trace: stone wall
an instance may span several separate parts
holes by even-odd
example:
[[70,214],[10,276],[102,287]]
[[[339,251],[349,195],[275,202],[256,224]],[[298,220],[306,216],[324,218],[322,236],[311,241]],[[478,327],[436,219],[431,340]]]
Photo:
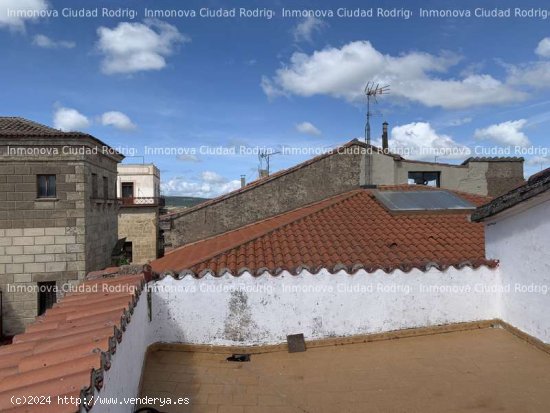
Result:
[[[305,163],[279,176],[274,175],[261,184],[254,184],[230,196],[221,198],[204,206],[200,206],[163,218],[162,228],[165,232],[166,245],[169,249],[235,229],[241,226],[282,213],[367,184],[367,151],[364,144],[357,142],[340,151],[313,162]],[[440,164],[436,163],[404,160],[375,151],[372,156],[372,183],[379,185],[407,184],[409,171],[440,171],[442,188],[482,195],[497,196],[523,182],[523,162],[511,161],[486,162],[473,161],[463,165]]]
[[174,220],[170,231],[165,233],[167,246],[175,247],[227,231],[258,220],[285,212],[299,207],[358,187],[361,183],[361,162],[363,158],[362,154],[347,153],[343,154],[337,153],[297,169],[291,173],[266,182],[257,186],[252,190],[244,191],[226,199],[202,208],[194,209],[190,212],[185,213]]
[[133,259],[132,263],[142,264],[157,258],[158,246],[158,207],[148,207],[141,206],[137,207],[121,207],[118,214],[118,235],[119,239],[126,238],[127,242],[132,242],[132,251]]
[[[6,146],[0,146],[0,239],[0,287],[3,293],[3,334],[14,334],[22,331],[25,324],[33,320],[38,311],[37,282],[55,281],[59,290],[58,294],[62,293],[62,286],[83,279],[87,271],[97,270],[109,265],[111,253],[117,239],[117,204],[115,199],[116,183],[116,160],[111,157],[96,155],[79,155],[60,153],[50,156],[9,156],[5,150]],[[56,199],[37,198],[37,174],[56,174]],[[91,172],[97,173],[100,202],[91,200]],[[108,178],[110,185],[110,200],[103,200],[103,175]]]

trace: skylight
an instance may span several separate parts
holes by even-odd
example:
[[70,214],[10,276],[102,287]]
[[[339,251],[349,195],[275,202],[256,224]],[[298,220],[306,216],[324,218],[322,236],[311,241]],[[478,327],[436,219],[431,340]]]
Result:
[[375,197],[389,210],[395,212],[426,211],[465,211],[475,209],[474,205],[467,201],[450,192],[442,190],[438,191],[423,191],[418,190],[414,191],[375,191]]

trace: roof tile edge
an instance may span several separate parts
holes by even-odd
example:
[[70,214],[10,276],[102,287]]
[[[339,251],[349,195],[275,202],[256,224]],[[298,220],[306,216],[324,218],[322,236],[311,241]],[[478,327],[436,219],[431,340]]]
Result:
[[261,268],[254,272],[248,268],[240,268],[235,274],[226,268],[221,270],[217,273],[211,270],[207,269],[197,273],[189,269],[184,269],[178,272],[170,271],[166,271],[154,274],[153,280],[157,281],[170,276],[176,280],[180,280],[187,276],[197,279],[200,279],[208,275],[219,279],[225,275],[229,275],[237,278],[241,276],[245,273],[249,273],[254,277],[259,277],[263,275],[267,275],[277,277],[286,271],[291,275],[297,276],[306,271],[312,275],[316,275],[325,270],[332,274],[344,271],[350,275],[354,275],[362,270],[370,274],[381,270],[388,274],[398,271],[408,273],[415,269],[425,272],[431,269],[436,269],[443,272],[452,267],[459,270],[468,267],[475,269],[482,267],[495,268],[499,266],[499,260],[489,259],[478,259],[474,260],[468,260],[452,263],[425,262],[405,263],[395,266],[375,266],[358,263],[352,265],[338,264],[329,268],[322,266],[311,267],[306,265],[301,265],[291,268],[280,267],[272,270],[265,268]]
[[144,289],[145,281],[143,278],[139,284],[138,284],[131,301],[126,309],[122,313],[120,320],[120,329],[117,325],[113,326],[113,335],[109,337],[109,347],[107,351],[101,351],[100,356],[100,369],[93,368],[90,372],[90,386],[84,387],[80,390],[80,403],[79,410],[89,411],[93,406],[95,400],[94,395],[96,390],[99,391],[103,388],[104,376],[105,372],[111,369],[113,356],[116,352],[117,345],[122,342],[123,335],[131,321],[134,310]]

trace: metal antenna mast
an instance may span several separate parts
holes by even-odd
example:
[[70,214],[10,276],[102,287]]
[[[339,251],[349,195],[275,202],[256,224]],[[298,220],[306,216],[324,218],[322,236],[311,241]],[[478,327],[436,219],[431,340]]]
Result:
[[368,82],[365,87],[364,92],[367,97],[367,120],[365,128],[365,142],[370,145],[371,143],[371,135],[370,120],[374,115],[371,111],[371,99],[375,103],[377,103],[377,96],[381,95],[388,94],[390,90],[389,85],[381,86],[377,83],[372,82]]
[[[266,151],[260,151],[258,155],[259,160],[260,164],[259,168],[260,176],[261,179],[262,175],[262,171],[266,171],[266,175],[269,176],[270,172],[270,158],[275,155],[282,153],[279,151],[274,152]],[[264,158],[266,161],[266,167],[264,170],[263,166],[263,162]]]
[[389,85],[381,86],[377,83],[369,81],[366,85],[364,91],[367,98],[367,112],[366,116],[367,118],[365,128],[365,141],[368,146],[367,149],[367,153],[365,159],[366,163],[365,174],[365,184],[368,186],[372,186],[373,164],[371,142],[371,131],[370,120],[373,115],[371,111],[371,99],[373,103],[377,103],[377,96],[387,94],[390,90]]

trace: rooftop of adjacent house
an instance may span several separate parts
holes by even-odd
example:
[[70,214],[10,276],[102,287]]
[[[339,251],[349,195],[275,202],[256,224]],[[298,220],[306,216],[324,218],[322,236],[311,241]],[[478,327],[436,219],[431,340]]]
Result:
[[326,152],[289,168],[281,170],[268,176],[260,178],[247,184],[243,187],[209,200],[200,203],[192,207],[181,210],[171,212],[162,216],[160,220],[170,220],[178,217],[220,202],[280,178],[328,157],[336,154],[343,153],[348,148],[355,146],[365,149],[369,149],[376,153],[392,157],[395,161],[405,161],[411,163],[430,165],[436,165],[457,168],[466,168],[470,162],[523,162],[525,158],[517,157],[470,157],[460,164],[453,164],[438,162],[433,162],[422,160],[416,160],[406,159],[399,155],[361,141],[356,138],[344,144]]
[[[94,371],[102,368],[108,370],[110,357],[114,352],[133,310],[134,305],[143,285],[143,276],[134,275],[88,281],[78,286],[78,290],[68,294],[58,303],[26,328],[25,333],[15,336],[11,345],[0,346],[0,411],[7,412],[31,411],[28,406],[18,406],[12,403],[11,397],[35,395],[66,396],[80,397],[82,388],[92,388],[97,385]],[[50,411],[58,413],[77,411],[76,405],[55,405],[49,407],[45,406],[40,411]]]
[[478,208],[472,215],[472,220],[476,221],[480,221],[513,208],[525,202],[533,199],[543,194],[550,189],[550,167],[540,172],[531,176],[526,183],[496,198],[490,202]]
[[[356,189],[240,228],[226,233],[177,248],[151,264],[156,273],[171,272],[190,272],[199,276],[209,272],[220,275],[227,271],[235,275],[247,270],[256,274],[266,271],[277,273],[285,269],[295,273],[304,267],[314,271],[321,268],[337,271],[343,268],[353,271],[362,268],[372,271],[382,269],[389,272],[397,268],[408,270],[435,265],[440,267],[459,266],[468,263],[473,266],[494,264],[485,260],[484,233],[483,225],[469,221],[468,216],[471,210],[412,211],[396,213],[387,209],[376,197],[376,191],[395,191],[405,193],[411,191],[436,191],[430,187],[409,185],[380,186],[376,189]],[[454,192],[463,200],[479,206],[489,201],[488,197]]]
[[[14,117],[0,116],[0,138],[19,138],[23,137],[34,138],[87,138],[93,141],[98,145],[107,147],[109,146],[99,139],[87,133],[76,131],[63,131],[20,117]],[[120,153],[119,156],[123,157]]]

